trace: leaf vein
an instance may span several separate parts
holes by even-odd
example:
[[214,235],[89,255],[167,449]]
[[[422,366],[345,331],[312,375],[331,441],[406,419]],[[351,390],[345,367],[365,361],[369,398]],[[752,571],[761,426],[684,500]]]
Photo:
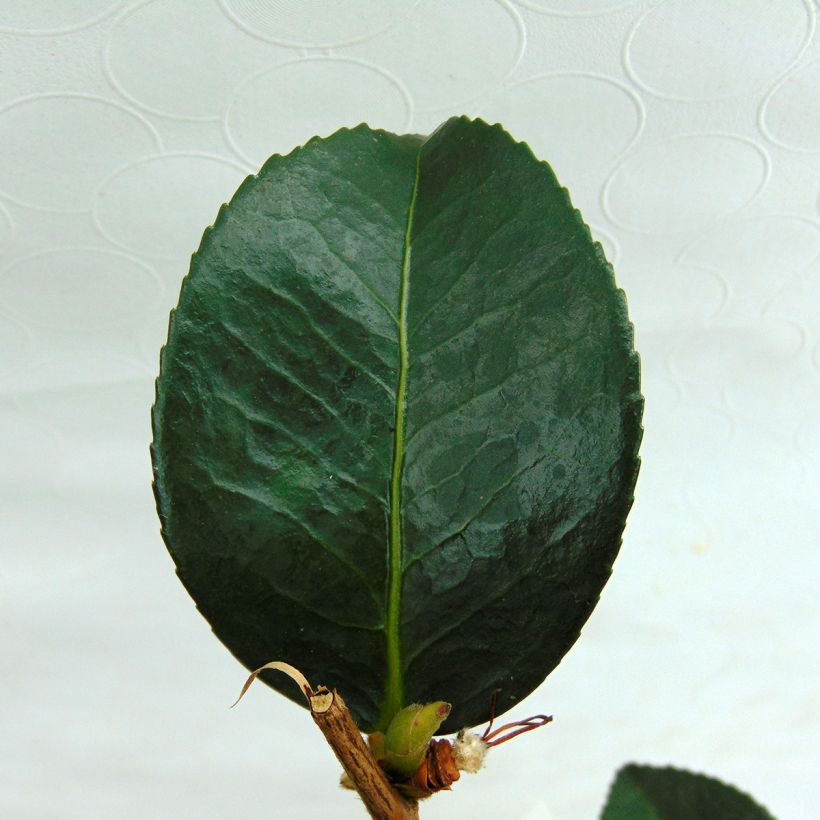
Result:
[[[483,601],[466,615],[457,621],[451,621],[446,623],[445,627],[436,634],[432,636],[413,652],[406,662],[408,668],[417,658],[433,645],[466,623],[480,611],[501,599],[520,582],[522,577],[518,576],[501,589],[500,593],[487,600]],[[570,525],[563,527],[557,537],[555,535],[546,542],[545,547],[551,546],[561,541],[587,521],[594,511],[587,511],[576,517]],[[570,589],[571,593],[577,596],[578,590]]]
[[298,300],[286,292],[274,287],[269,283],[260,281],[244,268],[238,271],[256,285],[293,306],[305,319],[310,329],[341,357],[351,365],[362,373],[386,392],[392,401],[394,397],[392,389],[379,377],[369,369],[351,357],[348,353],[317,325],[310,313]]
[[237,401],[233,399],[230,393],[221,390],[215,392],[215,396],[237,411],[247,420],[281,433],[305,452],[312,456],[328,473],[333,474],[356,490],[368,496],[382,505],[383,499],[366,486],[361,484],[345,471],[339,469],[338,465],[331,462],[322,454],[313,447],[308,438],[302,438],[292,431],[278,420],[270,419],[251,412]]
[[515,480],[547,459],[550,454],[539,457],[516,472],[508,479],[496,488],[481,507],[469,516],[465,523],[456,530],[438,541],[438,543],[411,559],[404,567],[405,572],[414,564],[461,534],[489,508],[499,495],[511,485]]
[[[449,541],[463,533],[471,523],[484,513],[500,494],[512,484],[519,477],[552,456],[554,453],[547,453],[536,459],[514,474],[495,489],[485,503],[475,513],[471,514],[465,523],[457,530],[440,539],[437,543],[423,552],[413,557],[405,566],[405,572],[411,566]],[[596,399],[605,394],[601,392],[595,392],[589,398],[577,407],[566,421],[570,421],[577,417],[584,409]]]
[[298,516],[276,504],[274,496],[255,492],[251,489],[228,481],[222,478],[212,476],[212,480],[215,486],[227,492],[240,495],[262,505],[272,512],[290,521],[298,527],[317,545],[360,580],[376,605],[377,609],[381,607],[381,602],[378,598],[360,569],[348,561],[331,548],[329,544]]
[[382,460],[369,444],[351,430],[340,414],[327,402],[311,390],[285,368],[277,366],[253,347],[242,335],[239,331],[223,321],[220,325],[228,334],[233,339],[245,349],[266,368],[274,371],[283,379],[297,388],[307,396],[312,399],[339,423],[340,428],[344,430],[352,440],[369,452],[384,469],[388,469]]
[[418,354],[417,360],[422,360],[443,346],[471,330],[483,320],[498,313],[521,306],[525,300],[530,300],[535,292],[548,284],[555,285],[562,283],[572,275],[572,271],[568,271],[565,275],[555,278],[543,275],[538,283],[530,290],[523,294],[518,298],[480,314],[468,325],[460,329],[450,336],[436,343],[430,348]]
[[464,277],[468,273],[475,269],[491,241],[509,224],[505,221],[492,231],[484,240],[480,248],[475,253],[471,261],[454,279],[437,301],[426,311],[409,332],[409,337],[412,338],[427,319],[437,308],[441,307],[443,303],[456,286]]
[[361,285],[371,296],[376,303],[380,306],[395,325],[399,326],[399,320],[396,315],[382,298],[366,281],[337,251],[333,249],[329,242],[320,229],[314,222],[302,216],[301,221],[313,228],[314,231],[325,247],[328,253],[341,264],[342,267],[358,281]]
[[507,374],[503,379],[478,393],[476,393],[457,405],[446,409],[435,416],[425,419],[424,423],[415,430],[407,439],[407,447],[421,433],[447,416],[459,412],[475,401],[502,389],[509,382],[516,377],[525,375],[551,365],[563,354],[569,351],[574,346],[574,342],[554,352],[553,356],[546,360],[525,368],[516,369]]
[[497,440],[488,438],[476,450],[471,453],[471,458],[467,460],[456,470],[448,474],[435,483],[427,485],[425,488],[413,494],[406,502],[408,506],[420,498],[429,493],[434,491],[449,481],[458,476],[466,469],[467,465],[473,461],[485,448]]

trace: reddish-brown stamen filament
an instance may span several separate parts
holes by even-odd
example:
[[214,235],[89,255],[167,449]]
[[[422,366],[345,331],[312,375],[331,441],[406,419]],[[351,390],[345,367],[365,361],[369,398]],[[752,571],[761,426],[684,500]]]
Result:
[[[506,724],[491,732],[489,731],[491,724],[485,732],[482,738],[488,747],[493,747],[505,742],[520,734],[536,729],[552,721],[552,716],[542,715],[536,715],[526,719]],[[505,736],[499,737],[502,733],[512,729],[516,729]]]
[[[496,746],[521,734],[543,726],[552,721],[552,716],[536,715],[520,721],[511,722],[500,727],[494,731],[491,731],[495,717],[495,710],[497,695],[499,690],[495,690],[492,695],[490,707],[490,716],[488,725],[481,738],[490,748]],[[497,737],[509,729],[517,729],[506,736]]]

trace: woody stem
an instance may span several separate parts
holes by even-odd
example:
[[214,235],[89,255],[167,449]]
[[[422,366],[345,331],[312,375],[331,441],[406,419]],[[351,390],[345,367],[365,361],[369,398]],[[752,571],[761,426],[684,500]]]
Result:
[[396,791],[367,745],[341,696],[335,691],[320,693],[308,697],[313,720],[319,728],[356,789],[373,820],[418,820],[418,802],[406,799]]

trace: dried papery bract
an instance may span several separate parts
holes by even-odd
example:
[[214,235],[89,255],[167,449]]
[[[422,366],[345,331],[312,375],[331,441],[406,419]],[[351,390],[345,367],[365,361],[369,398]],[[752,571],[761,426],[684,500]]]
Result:
[[275,661],[266,664],[253,671],[246,681],[238,697],[231,707],[236,706],[243,697],[255,679],[265,670],[273,670],[280,671],[289,676],[299,687],[310,703],[315,694],[312,688],[304,675],[297,669],[291,665],[280,661]]

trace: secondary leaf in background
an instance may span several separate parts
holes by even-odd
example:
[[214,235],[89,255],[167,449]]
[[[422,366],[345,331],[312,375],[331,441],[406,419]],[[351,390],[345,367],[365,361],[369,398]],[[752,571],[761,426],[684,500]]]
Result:
[[[443,732],[484,722],[496,687],[499,715],[534,689],[573,645],[611,571],[636,480],[641,408],[638,367],[625,305],[608,264],[549,168],[497,126],[458,117],[427,138],[395,135],[359,126],[270,159],[256,177],[249,177],[204,236],[172,318],[157,388],[152,453],[163,534],[182,580],[219,638],[250,669],[277,657],[295,664],[312,680],[339,688],[363,729],[384,728],[399,708],[412,702],[448,701],[454,706]],[[268,682],[299,702],[301,695],[274,677]]]
[[661,768],[629,764],[618,771],[600,820],[775,820],[770,814],[750,797],[733,787],[707,776],[669,767]]

